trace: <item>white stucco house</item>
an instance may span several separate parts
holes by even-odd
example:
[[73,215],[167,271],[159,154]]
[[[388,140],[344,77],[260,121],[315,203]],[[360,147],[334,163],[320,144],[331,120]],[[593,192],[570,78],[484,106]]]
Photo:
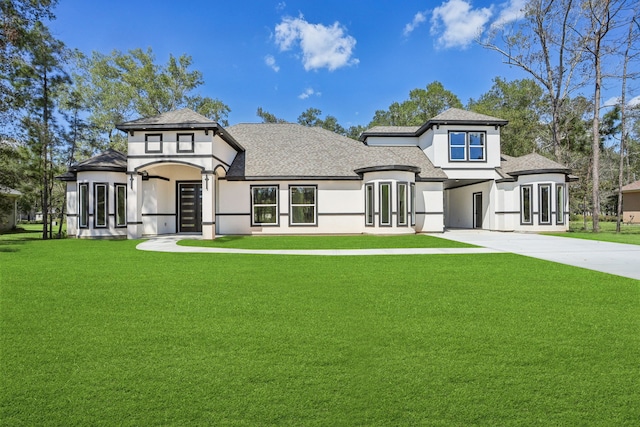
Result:
[[72,166],[60,179],[67,182],[68,235],[83,238],[115,237],[130,238],[178,233],[198,234],[207,239],[230,234],[340,234],[367,233],[376,234],[442,232],[447,228],[477,228],[502,231],[563,231],[568,229],[568,182],[572,179],[569,169],[536,153],[514,158],[500,153],[500,132],[506,120],[457,109],[446,110],[420,127],[375,127],[368,130],[356,141],[323,129],[291,124],[240,124],[226,128],[188,109],[184,109],[121,124],[116,127],[128,134],[128,154],[110,150]]

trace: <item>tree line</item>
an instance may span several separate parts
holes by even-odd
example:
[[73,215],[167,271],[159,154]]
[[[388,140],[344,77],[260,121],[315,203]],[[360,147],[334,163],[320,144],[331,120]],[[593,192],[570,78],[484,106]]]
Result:
[[[511,81],[496,76],[488,92],[463,104],[459,98],[437,81],[410,91],[406,100],[392,103],[388,108],[376,111],[369,124],[343,127],[335,116],[325,115],[318,108],[309,108],[301,113],[296,122],[305,126],[319,126],[356,140],[365,129],[375,126],[418,126],[450,107],[463,108],[508,120],[510,124],[502,129],[502,152],[515,157],[535,151],[570,167],[580,179],[572,188],[571,211],[591,215],[594,230],[598,231],[600,212],[620,215],[621,201],[619,189],[625,184],[640,178],[640,113],[638,105],[629,105],[629,96],[638,80],[638,69],[640,26],[637,15],[639,5],[627,0],[531,0],[525,6],[523,18],[492,29],[476,42],[501,56],[507,65],[523,69],[527,78]],[[55,237],[51,217],[65,211],[65,189],[53,178],[73,163],[111,147],[126,152],[126,137],[115,131],[115,124],[186,107],[227,126],[230,108],[219,99],[201,96],[197,90],[203,83],[202,73],[192,69],[192,59],[189,55],[170,56],[166,64],[158,63],[151,48],[107,53],[94,52],[89,55],[70,49],[52,35],[44,23],[54,18],[55,0],[0,0],[0,186],[15,188],[23,193],[20,203],[23,211],[41,211],[43,216],[43,238]],[[620,88],[616,105],[602,106],[602,86]],[[265,123],[278,123],[287,121],[258,106],[256,115]]]

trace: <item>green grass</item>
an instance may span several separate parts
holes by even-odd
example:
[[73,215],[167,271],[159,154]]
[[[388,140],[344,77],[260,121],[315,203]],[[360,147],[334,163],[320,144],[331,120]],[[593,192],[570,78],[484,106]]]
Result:
[[349,257],[311,257],[255,255],[154,253],[135,250],[136,241],[34,240],[1,241],[0,261],[0,423],[4,425],[229,425],[240,426],[273,425],[317,426],[350,425],[636,425],[640,415],[640,333],[640,288],[637,281],[510,254]]
[[367,248],[371,249],[388,248],[468,248],[475,246],[448,240],[433,236],[411,234],[409,235],[366,235],[334,236],[321,235],[305,236],[224,236],[218,237],[214,240],[182,240],[177,244],[185,246],[191,246],[225,248],[258,249],[290,249],[294,250],[319,249],[356,249]]
[[566,237],[578,238],[592,240],[604,241],[618,243],[631,244],[640,245],[640,224],[621,224],[621,232],[616,234],[616,223],[612,222],[600,222],[600,232],[594,234],[592,227],[592,223],[588,221],[586,229],[582,221],[578,222],[572,221],[570,224],[570,230],[566,233],[543,233],[545,234]]

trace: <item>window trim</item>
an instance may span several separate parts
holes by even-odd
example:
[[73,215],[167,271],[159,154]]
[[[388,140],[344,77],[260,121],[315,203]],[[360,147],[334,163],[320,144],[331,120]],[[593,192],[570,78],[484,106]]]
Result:
[[[278,227],[280,224],[280,202],[279,193],[280,191],[279,184],[264,184],[260,185],[250,185],[250,200],[251,212],[250,214],[251,226],[272,227]],[[276,192],[276,201],[275,205],[276,209],[275,218],[275,222],[273,223],[255,222],[255,206],[273,206],[273,204],[254,204],[254,189],[259,188],[275,188]]]
[[[392,193],[392,182],[379,182],[379,227],[392,227],[392,204],[393,200]],[[383,204],[384,200],[382,187],[388,187],[388,207],[387,211],[388,217],[388,222],[383,222],[385,212],[383,209]]]
[[[408,226],[409,222],[408,217],[409,213],[408,202],[408,182],[397,182],[396,189],[396,197],[397,219],[397,226]],[[401,208],[401,201],[402,203],[400,188],[402,185],[404,188],[404,209]],[[401,221],[402,216],[404,216],[404,220]]]
[[370,227],[375,226],[375,185],[372,183],[366,183],[365,186],[365,226]]
[[82,229],[89,228],[90,206],[89,189],[89,183],[83,182],[78,185],[78,227]]
[[[552,215],[551,217],[552,209],[552,184],[538,184],[538,200],[539,204],[538,209],[538,225],[552,225]],[[547,213],[548,219],[547,221],[543,221],[543,188],[548,189],[547,206]]]
[[[145,153],[148,154],[159,154],[163,152],[163,134],[161,133],[148,133],[150,134],[145,134]],[[150,141],[153,143],[159,143],[159,150],[149,149],[149,137],[159,137],[159,141]]]
[[[109,205],[108,201],[109,197],[109,183],[94,183],[94,201],[93,205],[94,209],[94,228],[109,228],[109,216],[108,211]],[[104,213],[103,218],[99,214],[99,209],[100,199],[98,195],[99,188],[104,188]],[[100,224],[99,221],[102,219],[104,220],[104,224]]]
[[[318,190],[317,185],[301,185],[289,184],[289,225],[294,227],[303,226],[318,226]],[[314,192],[314,204],[293,204],[293,188],[313,188]],[[294,220],[293,210],[294,206],[299,207],[309,206],[313,206],[314,210],[314,218],[312,223],[301,223],[293,222]]]
[[[556,195],[555,199],[556,203],[556,225],[565,225],[566,190],[566,186],[563,184],[556,184]],[[562,194],[562,199],[561,204],[559,198]]]
[[[533,225],[533,185],[522,185],[520,188],[520,225]],[[529,207],[528,211],[529,217],[529,221],[525,221],[524,199],[524,189],[528,190],[528,203]]]
[[413,181],[411,184],[410,182],[410,201],[409,205],[410,213],[410,222],[411,226],[415,226],[416,224],[416,215],[415,211],[416,201],[416,185]]
[[[177,133],[176,136],[176,152],[179,153],[194,153],[195,141],[195,134],[193,133]],[[191,136],[190,147],[189,149],[181,149],[180,146],[181,143],[180,138],[182,136]],[[189,144],[189,142],[185,141],[184,142],[185,144]]]
[[[115,183],[114,186],[114,199],[115,209],[114,213],[115,219],[115,224],[116,228],[122,228],[127,227],[127,185],[122,183]],[[124,206],[124,212],[123,222],[119,222],[119,212],[121,204],[120,202],[119,191],[122,187],[124,190],[124,199],[121,201]]]
[[[487,163],[487,131],[467,130],[450,130],[448,133],[448,158],[449,162],[460,162]],[[464,159],[454,159],[452,156],[451,134],[464,134],[464,145],[457,145],[452,147],[460,148],[464,148]],[[482,151],[483,155],[481,159],[472,159],[470,155],[472,148],[477,148],[481,146],[471,145],[469,134],[478,134],[482,135]]]

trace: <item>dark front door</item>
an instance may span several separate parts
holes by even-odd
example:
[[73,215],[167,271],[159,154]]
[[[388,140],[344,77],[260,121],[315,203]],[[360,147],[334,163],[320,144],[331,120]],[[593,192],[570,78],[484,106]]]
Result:
[[473,193],[473,228],[482,228],[482,192]]
[[178,233],[197,233],[202,232],[202,183],[178,183]]

